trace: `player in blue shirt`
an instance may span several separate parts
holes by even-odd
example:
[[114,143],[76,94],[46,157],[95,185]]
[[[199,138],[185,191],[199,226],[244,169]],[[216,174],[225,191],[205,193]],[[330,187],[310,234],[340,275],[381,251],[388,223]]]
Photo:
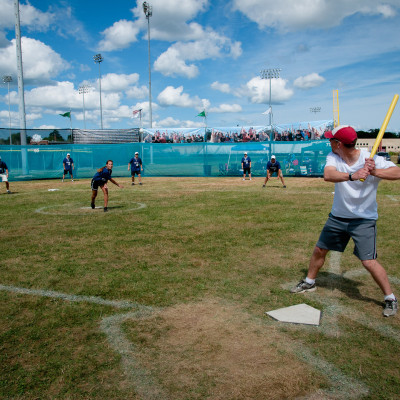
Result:
[[267,166],[267,175],[264,182],[263,187],[265,187],[268,180],[272,178],[271,177],[275,172],[277,175],[279,181],[280,178],[283,185],[283,188],[287,188],[284,182],[283,176],[280,163],[277,161],[275,155],[272,155],[270,161],[268,161]]
[[63,167],[64,169],[62,181],[64,182],[65,175],[69,173],[71,177],[71,181],[73,182],[73,175],[72,171],[74,168],[74,163],[72,158],[70,157],[70,153],[68,153],[66,157],[63,161]]
[[6,186],[7,193],[11,195],[11,191],[9,189],[9,184],[8,180],[9,174],[8,168],[5,162],[2,161],[1,156],[0,157],[0,177],[2,180],[2,182],[5,182]]
[[251,179],[251,161],[250,157],[247,156],[247,151],[246,153],[245,151],[244,156],[241,161],[241,165],[243,170],[243,179],[244,181],[246,177],[246,173],[248,173],[250,181]]
[[95,207],[95,200],[97,196],[99,186],[102,190],[104,195],[104,212],[108,212],[108,192],[107,181],[111,181],[114,184],[123,189],[123,186],[119,184],[111,177],[113,165],[113,160],[108,160],[105,166],[98,169],[91,182],[92,195],[91,198],[91,208],[94,209]]
[[139,157],[139,153],[135,151],[135,156],[129,161],[128,166],[128,171],[130,168],[131,172],[132,180],[132,185],[134,185],[135,175],[136,174],[138,175],[139,183],[139,185],[142,185],[141,178],[141,171],[143,171],[142,161]]

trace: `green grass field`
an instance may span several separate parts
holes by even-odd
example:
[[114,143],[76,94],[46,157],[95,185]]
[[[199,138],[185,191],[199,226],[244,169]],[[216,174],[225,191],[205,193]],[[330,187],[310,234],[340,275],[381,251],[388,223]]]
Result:
[[[275,179],[262,189],[263,178],[243,182],[240,178],[145,178],[143,186],[131,186],[128,178],[115,179],[126,187],[120,189],[110,183],[109,213],[102,211],[103,195],[99,192],[95,210],[90,209],[90,180],[11,182],[12,195],[7,195],[2,183],[0,195],[1,218],[0,227],[0,399],[9,399],[398,399],[400,391],[400,315],[385,320],[381,315],[383,295],[352,253],[351,244],[341,256],[334,252],[319,276],[317,292],[297,295],[290,294],[287,290],[305,275],[310,255],[331,207],[335,186],[320,179],[286,178],[287,190]],[[388,272],[395,293],[400,296],[399,236],[400,182],[381,182],[379,192],[378,249],[379,259]],[[323,310],[320,326],[286,324],[273,320],[264,312],[301,303]]]

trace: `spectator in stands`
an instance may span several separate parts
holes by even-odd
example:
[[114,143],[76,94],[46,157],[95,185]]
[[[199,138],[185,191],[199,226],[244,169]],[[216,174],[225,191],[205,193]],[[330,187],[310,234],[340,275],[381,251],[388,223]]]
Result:
[[277,180],[281,179],[282,185],[283,183],[283,188],[287,188],[284,182],[283,175],[280,163],[276,159],[275,155],[272,155],[270,161],[268,161],[267,166],[267,175],[264,182],[263,187],[266,187],[266,184],[269,179],[271,179],[272,176],[275,172],[277,175]]
[[246,173],[248,173],[249,177],[249,180],[252,180],[251,175],[251,161],[250,156],[249,158],[246,151],[244,154],[244,156],[241,161],[241,165],[243,170],[243,179],[244,181],[246,177]]
[[123,186],[119,184],[111,177],[113,165],[113,160],[108,160],[105,166],[98,169],[91,182],[92,195],[91,198],[91,208],[94,209],[95,207],[95,200],[97,196],[99,186],[102,190],[104,195],[104,212],[108,212],[108,191],[107,182],[110,181],[118,187],[123,188]]
[[11,195],[11,191],[9,189],[9,184],[8,180],[9,174],[8,168],[5,162],[2,161],[1,156],[0,155],[0,176],[2,180],[2,182],[5,182],[6,186],[7,193]]
[[139,183],[139,185],[142,185],[141,178],[141,171],[143,171],[142,161],[140,157],[138,152],[135,152],[135,156],[129,161],[128,166],[128,171],[130,168],[131,172],[132,180],[132,184],[130,185],[135,185],[135,173],[138,177]]
[[66,156],[66,158],[64,158],[63,163],[64,172],[63,173],[62,182],[64,182],[65,176],[65,175],[69,173],[71,178],[72,183],[73,181],[73,174],[74,164],[73,160],[70,156],[70,154],[69,152]]

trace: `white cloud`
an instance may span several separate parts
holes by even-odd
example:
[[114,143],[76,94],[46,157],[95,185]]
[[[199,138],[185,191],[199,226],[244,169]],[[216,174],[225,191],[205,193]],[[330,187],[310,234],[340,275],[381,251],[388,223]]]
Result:
[[158,96],[158,100],[161,106],[168,106],[189,107],[193,107],[195,108],[202,107],[203,104],[201,99],[197,96],[191,98],[187,93],[183,93],[183,85],[176,88],[172,86],[167,86]]
[[[20,4],[20,21],[22,26],[27,26],[29,30],[34,30],[43,31],[47,30],[54,19],[54,14],[50,12],[43,12],[34,7],[28,3],[26,4]],[[14,6],[14,2],[10,0],[0,0],[0,7],[1,11],[0,16],[0,29],[8,29],[13,28],[15,23]]]
[[326,81],[323,77],[316,73],[312,73],[306,76],[299,77],[293,82],[294,86],[300,89],[308,89],[320,86],[322,84]]
[[229,84],[225,83],[221,83],[217,81],[216,81],[211,84],[211,88],[215,90],[219,91],[223,93],[231,93],[231,89]]
[[[69,68],[70,66],[61,56],[49,47],[40,41],[31,38],[23,37],[22,39],[23,59],[24,79],[28,81],[45,82],[50,80],[55,77],[61,72]],[[16,77],[17,73],[16,51],[15,46],[15,39],[13,39],[7,47],[0,49],[0,73],[10,74]]]
[[153,123],[153,128],[177,127],[184,128],[203,128],[204,126],[204,122],[193,121],[189,120],[181,120],[175,119],[171,117],[168,117],[164,119]]
[[139,79],[139,74],[135,73],[127,75],[125,74],[120,74],[110,73],[103,76],[101,82],[102,86],[102,90],[112,92],[119,92],[124,91],[132,85],[137,83]]
[[233,9],[240,11],[250,19],[258,24],[260,28],[271,27],[286,31],[293,31],[302,29],[315,28],[327,28],[339,25],[344,18],[357,13],[375,15],[380,15],[386,18],[396,16],[396,10],[399,6],[398,0],[386,0],[384,5],[374,0],[338,0],[334,1],[328,0],[298,0],[294,2],[291,0],[282,0],[278,2],[271,0],[233,0]]
[[[209,0],[152,0],[150,3],[152,7],[152,15],[150,19],[151,29],[151,37],[158,40],[174,41],[181,40],[196,40],[201,38],[203,34],[203,30],[202,26],[195,22],[189,22],[208,8]],[[138,2],[136,8],[132,9],[133,14],[138,19],[137,24],[143,30],[147,30],[147,21],[144,14],[142,6],[142,2]]]
[[[249,81],[240,89],[240,93],[248,97],[251,103],[269,103],[269,79],[262,79],[259,77],[255,77]],[[286,88],[287,81],[281,78],[276,79],[271,79],[271,100],[272,104],[280,103],[289,100],[293,95],[293,90]]]
[[107,51],[118,50],[126,48],[133,42],[137,41],[137,35],[139,32],[139,27],[134,22],[125,20],[121,20],[114,23],[113,25],[102,32],[104,39],[100,41],[98,46],[101,51]]
[[166,52],[162,53],[154,63],[154,69],[167,76],[181,75],[190,78],[197,76],[198,72],[198,68],[193,63],[188,65],[186,61],[198,61],[211,58],[212,59],[223,57],[231,57],[235,59],[241,55],[242,51],[240,42],[232,42],[228,37],[220,35],[212,30],[206,30],[201,40],[186,42],[179,42],[175,43],[169,47]]
[[210,108],[209,111],[209,112],[216,113],[237,113],[242,111],[242,107],[240,105],[236,104],[222,104],[217,107]]
[[188,78],[193,78],[197,76],[199,72],[198,68],[193,64],[187,65],[185,61],[181,56],[178,50],[171,46],[168,50],[160,55],[154,64],[154,69],[160,72],[166,76],[184,76]]
[[149,94],[148,87],[143,85],[140,87],[136,86],[132,87],[130,87],[127,89],[125,91],[127,98],[142,99],[148,97],[148,92]]

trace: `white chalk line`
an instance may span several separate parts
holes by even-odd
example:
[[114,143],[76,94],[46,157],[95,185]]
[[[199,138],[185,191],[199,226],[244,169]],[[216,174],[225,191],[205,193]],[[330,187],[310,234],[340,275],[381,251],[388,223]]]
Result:
[[[69,210],[74,211],[73,206],[66,204],[61,205],[54,205],[41,207],[35,210],[36,214],[37,213],[48,215],[91,215],[85,211],[91,211],[91,207],[79,207],[75,210],[78,212],[67,212],[47,211],[45,210],[54,208],[52,209],[59,207],[60,209],[65,208]],[[147,206],[145,203],[133,202],[129,204],[134,204],[138,205],[135,207],[124,209],[113,209],[113,207],[117,207],[118,203],[113,205],[109,207],[110,211],[115,212],[121,213],[122,212],[135,211],[146,208]],[[95,207],[95,209],[103,209],[103,207]],[[84,214],[78,210],[85,210]]]
[[392,195],[386,195],[386,197],[387,197],[391,200],[397,202],[399,202],[400,201],[399,198],[396,197]]
[[143,306],[133,302],[122,300],[123,301],[107,300],[100,297],[92,296],[87,296],[75,295],[67,294],[49,290],[31,289],[25,288],[21,288],[13,286],[1,285],[0,283],[0,290],[5,291],[11,292],[19,294],[30,295],[45,297],[55,298],[67,301],[74,302],[85,302],[108,306],[121,309],[142,308]]
[[100,323],[100,329],[105,334],[110,345],[121,357],[121,366],[130,383],[141,397],[143,400],[162,400],[167,399],[166,395],[154,381],[150,374],[140,367],[140,363],[135,359],[135,349],[132,343],[128,340],[121,327],[124,322],[130,319],[139,319],[145,316],[150,316],[155,310],[151,307],[128,301],[124,301],[107,300],[100,297],[73,295],[47,290],[30,289],[0,284],[0,290],[20,294],[54,298],[72,302],[85,302],[122,309],[134,309],[138,310],[124,314],[119,314],[103,318]]

